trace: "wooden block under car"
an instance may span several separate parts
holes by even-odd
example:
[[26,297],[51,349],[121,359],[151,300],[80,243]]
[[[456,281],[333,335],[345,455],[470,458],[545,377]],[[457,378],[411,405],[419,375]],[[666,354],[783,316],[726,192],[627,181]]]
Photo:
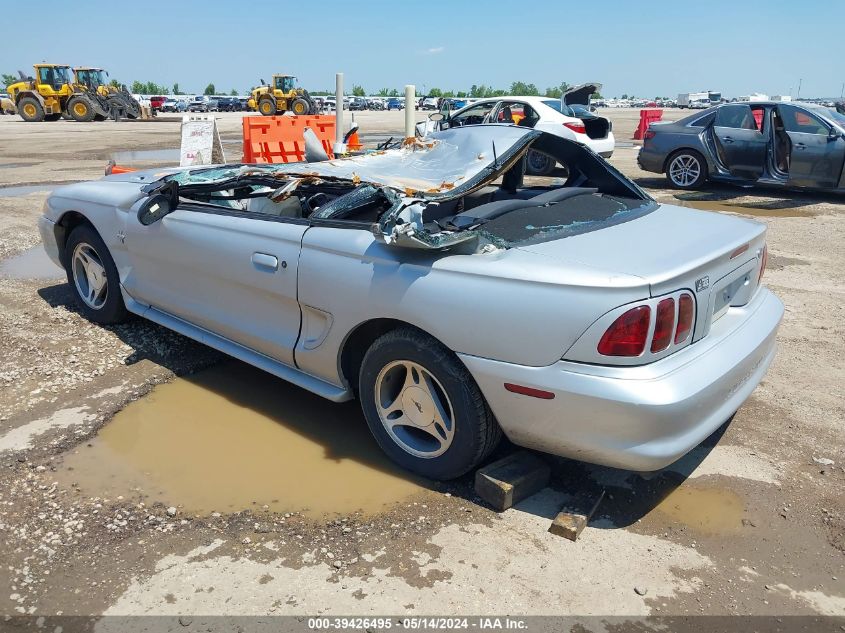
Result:
[[548,465],[534,454],[524,451],[519,451],[490,464],[476,472],[475,483],[475,492],[496,510],[501,512],[542,489],[549,483],[550,469]]
[[601,494],[588,513],[569,512],[563,511],[559,512],[550,526],[548,531],[553,534],[566,538],[572,541],[576,541],[578,535],[582,532],[597,509],[604,496],[604,490]]

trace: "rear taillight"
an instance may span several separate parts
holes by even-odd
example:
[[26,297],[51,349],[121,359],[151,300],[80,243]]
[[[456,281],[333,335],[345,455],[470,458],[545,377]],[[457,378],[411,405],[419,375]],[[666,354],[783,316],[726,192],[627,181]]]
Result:
[[761,259],[761,265],[759,274],[758,279],[758,286],[762,279],[767,263],[768,256],[767,249],[767,243],[763,248]]
[[649,306],[640,306],[627,311],[616,319],[603,335],[597,347],[599,353],[606,356],[640,356],[644,350],[649,331],[650,315],[651,311]]
[[678,324],[674,341],[676,345],[686,340],[690,333],[694,317],[694,302],[692,296],[688,294],[682,294],[678,300]]
[[657,306],[655,328],[651,346],[651,352],[656,353],[665,350],[671,342],[675,324],[675,301],[671,297],[660,301]]
[[657,134],[653,131],[649,129],[648,131],[647,129],[643,136],[643,140],[649,140],[655,137],[656,135]]
[[569,129],[576,133],[582,134],[586,134],[586,130],[585,125],[581,122],[564,122],[563,125]]

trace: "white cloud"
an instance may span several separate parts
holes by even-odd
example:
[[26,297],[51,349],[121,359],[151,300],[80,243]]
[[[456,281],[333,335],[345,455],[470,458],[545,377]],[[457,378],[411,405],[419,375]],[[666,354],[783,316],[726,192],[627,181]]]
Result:
[[425,52],[430,55],[437,54],[441,53],[445,51],[445,47],[443,46],[439,46],[437,47],[433,47],[426,50]]

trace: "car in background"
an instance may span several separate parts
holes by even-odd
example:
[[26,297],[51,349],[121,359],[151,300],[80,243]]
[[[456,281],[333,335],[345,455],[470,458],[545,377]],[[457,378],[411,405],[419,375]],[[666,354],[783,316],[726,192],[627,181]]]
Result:
[[403,103],[400,99],[396,98],[389,98],[386,103],[386,108],[389,112],[389,110],[402,110],[404,107]]
[[218,110],[218,101],[216,97],[210,97],[206,95],[198,95],[193,98],[188,106],[188,111],[193,112],[209,112]]
[[[491,124],[508,124],[534,128],[571,140],[586,146],[604,158],[609,158],[614,151],[615,141],[610,120],[588,111],[588,106],[579,102],[597,89],[601,84],[589,84],[572,89],[574,106],[580,106],[581,116],[577,115],[571,106],[560,99],[530,96],[507,96],[482,99],[452,113],[447,102],[441,112],[431,116],[435,122],[417,124],[417,131],[422,135],[434,129],[444,129],[468,125]],[[526,161],[527,174],[544,176],[552,173],[557,165],[550,157],[536,150],[528,153]]]
[[187,110],[188,106],[187,102],[181,99],[167,98],[163,103],[161,107],[161,112],[184,112]]
[[217,110],[223,112],[237,111],[240,107],[240,103],[238,102],[237,98],[229,96],[221,96],[213,98],[217,100]]
[[160,111],[164,102],[166,101],[166,97],[162,96],[149,96],[150,104],[151,109],[155,112]]
[[349,99],[348,106],[345,106],[351,111],[359,111],[366,110],[368,106],[367,101],[364,97],[353,96]]
[[758,185],[845,191],[845,115],[827,107],[810,103],[762,101],[727,103],[688,116],[678,121],[652,124],[644,134],[643,144],[637,159],[641,168],[647,171],[665,174],[673,186],[680,189],[696,189],[709,180],[733,183],[743,186]]
[[419,100],[418,106],[420,110],[431,110],[435,111],[438,110],[440,99],[436,97],[424,97]]

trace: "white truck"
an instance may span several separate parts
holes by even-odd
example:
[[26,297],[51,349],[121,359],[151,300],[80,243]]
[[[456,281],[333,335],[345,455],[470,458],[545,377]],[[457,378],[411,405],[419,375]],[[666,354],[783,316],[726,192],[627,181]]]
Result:
[[676,105],[680,108],[701,109],[709,107],[721,101],[721,93],[712,91],[702,91],[704,92],[686,93],[679,93]]

